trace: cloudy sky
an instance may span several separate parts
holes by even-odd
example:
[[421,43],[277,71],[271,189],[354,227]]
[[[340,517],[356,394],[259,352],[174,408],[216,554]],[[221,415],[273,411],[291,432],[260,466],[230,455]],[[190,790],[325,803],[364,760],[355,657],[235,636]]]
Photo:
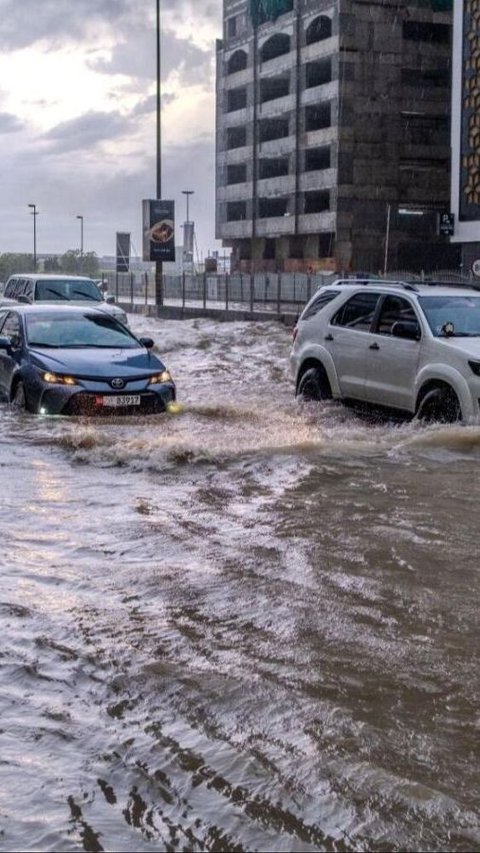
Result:
[[[0,252],[33,252],[33,220],[27,204],[37,204],[37,253],[60,253],[80,246],[80,222],[75,216],[84,216],[84,250],[114,255],[116,231],[131,232],[133,253],[141,254],[141,199],[156,197],[156,4],[153,0],[0,0]],[[190,199],[190,218],[195,221],[199,256],[219,247],[214,231],[215,39],[221,36],[222,0],[161,0],[162,48],[162,197],[176,200],[177,240],[180,245],[187,204],[181,189],[195,190]]]

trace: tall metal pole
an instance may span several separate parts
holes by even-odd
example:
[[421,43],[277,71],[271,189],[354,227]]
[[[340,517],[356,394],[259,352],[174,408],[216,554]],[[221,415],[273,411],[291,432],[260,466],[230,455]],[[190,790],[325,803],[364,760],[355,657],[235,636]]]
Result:
[[182,190],[182,194],[186,194],[186,220],[187,224],[190,220],[189,219],[189,196],[195,193],[191,190]]
[[389,241],[390,231],[390,225],[391,205],[387,203],[387,215],[386,228],[385,243],[384,266],[383,272],[384,276],[387,273],[388,261]]
[[33,258],[34,272],[36,272],[37,266],[37,262],[36,239],[36,218],[38,214],[36,208],[36,204],[28,204],[28,208],[32,208],[31,215],[33,215]]
[[84,244],[83,235],[84,219],[83,215],[77,215],[76,218],[80,220],[80,227],[81,225],[80,232],[80,266],[82,272],[83,270],[83,264]]
[[[160,16],[160,0],[156,0],[156,137],[157,141],[156,156],[156,197],[158,201],[162,198],[161,154],[161,46],[160,39],[161,35]],[[163,270],[162,261],[157,260],[155,263],[155,305],[163,305]]]

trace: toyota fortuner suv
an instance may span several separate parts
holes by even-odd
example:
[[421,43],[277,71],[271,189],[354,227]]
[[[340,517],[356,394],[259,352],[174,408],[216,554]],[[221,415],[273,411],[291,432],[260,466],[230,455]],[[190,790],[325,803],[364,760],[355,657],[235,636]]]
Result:
[[297,396],[318,400],[331,398],[387,408],[429,421],[453,422],[458,420],[471,421],[480,417],[480,286],[434,282],[411,282],[339,280],[319,289],[306,305],[295,328],[290,361]]
[[10,276],[5,285],[3,295],[2,304],[8,304],[11,300],[19,302],[41,302],[46,303],[50,302],[61,303],[65,305],[71,302],[77,305],[89,305],[104,310],[126,325],[128,324],[127,314],[122,308],[114,304],[115,300],[113,296],[105,298],[102,292],[96,283],[87,277],[64,274],[43,274],[35,273],[27,274],[23,273]]

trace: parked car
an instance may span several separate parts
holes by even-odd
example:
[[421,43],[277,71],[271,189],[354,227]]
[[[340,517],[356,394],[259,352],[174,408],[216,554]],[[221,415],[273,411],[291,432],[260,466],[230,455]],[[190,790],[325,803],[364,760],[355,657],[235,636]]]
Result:
[[38,303],[0,307],[0,397],[33,413],[70,415],[81,414],[94,415],[162,412],[176,399],[175,383],[163,362],[152,352],[153,342],[150,338],[138,338],[124,325],[103,310],[93,307],[55,305]]
[[7,299],[26,303],[47,302],[71,302],[88,305],[96,304],[100,308],[110,314],[123,323],[128,324],[128,318],[124,310],[115,304],[115,298],[111,296],[105,296],[95,281],[87,277],[62,274],[45,274],[32,273],[28,274],[18,274],[10,276],[5,285],[2,299],[0,304],[7,304]]
[[478,285],[454,284],[436,281],[421,283],[366,280],[362,283],[349,280],[339,280],[319,289],[307,304],[295,328],[290,360],[297,395],[307,399],[331,398],[378,406],[430,421],[454,422],[478,419],[480,412],[480,289]]

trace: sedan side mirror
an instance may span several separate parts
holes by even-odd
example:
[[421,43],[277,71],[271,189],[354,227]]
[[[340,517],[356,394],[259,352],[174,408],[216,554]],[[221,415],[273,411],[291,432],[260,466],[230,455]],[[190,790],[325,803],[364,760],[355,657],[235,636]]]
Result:
[[154,345],[154,340],[148,337],[142,337],[139,339],[143,346],[144,346],[148,349],[152,348]]
[[403,320],[394,322],[391,329],[391,334],[396,337],[412,340],[420,340],[421,335],[419,323],[414,320]]

